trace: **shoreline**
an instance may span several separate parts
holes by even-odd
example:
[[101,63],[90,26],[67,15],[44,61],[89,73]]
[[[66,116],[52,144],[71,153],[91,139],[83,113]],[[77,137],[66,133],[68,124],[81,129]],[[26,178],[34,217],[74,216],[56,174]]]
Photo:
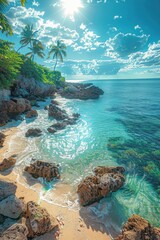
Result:
[[[106,232],[105,227],[100,223],[93,221],[95,220],[90,221],[92,217],[88,213],[89,211],[87,207],[83,207],[79,210],[71,209],[66,206],[62,207],[44,200],[41,196],[40,192],[37,191],[31,188],[26,187],[26,186],[18,181],[17,175],[12,171],[8,174],[2,175],[1,173],[0,178],[2,180],[9,180],[15,183],[17,187],[16,196],[19,198],[23,197],[25,202],[31,201],[35,201],[43,207],[47,209],[49,213],[58,219],[60,219],[63,224],[60,224],[60,234],[58,239],[61,240],[69,239],[76,240],[85,240],[83,239],[91,240],[95,239],[102,240],[109,240],[112,238]],[[2,161],[4,157],[8,157],[14,154],[19,154],[23,148],[24,149],[25,145],[21,140],[21,145],[16,136],[20,133],[16,126],[5,130],[6,138],[4,143],[4,147],[0,149],[0,161]],[[38,240],[48,239],[47,240],[53,239],[54,234],[52,230],[51,232],[45,234],[39,237],[34,238]],[[71,187],[66,185],[67,186],[62,185],[65,187],[60,189],[56,188],[56,194],[60,196],[62,194],[62,190],[67,192]],[[11,145],[14,139],[16,139],[15,147],[11,149]],[[81,214],[83,217],[82,219]]]

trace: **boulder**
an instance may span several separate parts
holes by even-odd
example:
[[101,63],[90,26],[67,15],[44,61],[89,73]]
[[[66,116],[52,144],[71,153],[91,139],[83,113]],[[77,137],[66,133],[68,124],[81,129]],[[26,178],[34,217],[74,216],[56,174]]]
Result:
[[56,119],[57,120],[63,120],[67,118],[68,117],[66,111],[61,109],[62,108],[57,107],[56,105],[50,104],[49,106],[48,113],[49,117],[52,117]]
[[133,215],[132,217],[128,219],[127,223],[123,226],[122,232],[119,236],[114,239],[116,240],[160,240],[160,228],[155,228],[151,226],[149,222],[140,216],[138,215]]
[[0,237],[1,240],[27,240],[28,231],[27,227],[23,224],[19,224],[17,223],[13,225],[5,231],[4,231]]
[[11,195],[14,195],[16,191],[17,186],[13,183],[8,180],[0,180],[0,201],[6,198]]
[[56,100],[52,99],[54,100],[51,100],[51,104],[55,105],[59,105],[59,104]]
[[45,106],[44,109],[45,110],[49,110],[49,106]]
[[2,126],[6,124],[9,120],[14,118],[18,115],[30,110],[31,108],[30,102],[28,100],[21,98],[14,98],[8,101],[2,101],[0,104],[0,126]]
[[27,99],[30,98],[30,99],[45,98],[45,97],[53,95],[55,92],[55,86],[52,84],[47,84],[40,81],[36,80],[33,78],[26,78],[23,76],[19,76],[19,77],[13,86],[11,90],[12,96],[19,97],[27,97]]
[[57,132],[57,130],[51,126],[51,128],[50,126],[47,130],[48,132],[53,134]]
[[25,206],[22,200],[17,198],[16,196],[12,195],[9,196],[1,201],[0,204],[0,214],[2,214],[2,215],[13,219],[17,219],[25,210]]
[[70,99],[77,99],[84,100],[91,99],[95,99],[100,98],[98,97],[104,93],[101,89],[97,87],[92,84],[88,84],[66,83],[64,89],[60,90],[60,95],[63,97]]
[[60,177],[59,169],[59,165],[58,165],[54,163],[49,163],[41,161],[37,161],[35,162],[30,164],[30,166],[25,167],[25,171],[32,175],[32,177],[37,178],[41,177],[48,181],[51,181],[55,178],[59,179]]
[[28,118],[33,118],[38,116],[38,112],[35,110],[32,110],[28,111],[25,117]]
[[3,144],[5,140],[5,135],[4,134],[0,132],[0,147],[3,147]]
[[77,192],[79,196],[79,200],[81,205],[85,206],[93,203],[100,200],[101,199],[106,196],[110,193],[116,191],[121,187],[123,186],[125,179],[123,173],[125,171],[123,167],[110,167],[100,166],[94,169],[94,171],[95,175],[87,177],[83,180],[81,182],[78,186]]
[[28,130],[25,134],[26,137],[38,137],[42,135],[42,131],[38,128],[32,128]]
[[64,128],[68,125],[64,122],[58,122],[56,123],[52,125],[51,124],[51,128],[55,129],[57,132],[57,130],[61,130],[66,129]]
[[0,171],[4,171],[12,167],[16,164],[16,158],[12,156],[11,157],[3,159],[3,160],[0,164]]
[[32,238],[43,234],[50,231],[59,225],[58,224],[57,220],[54,217],[50,216],[46,209],[43,208],[39,206],[39,205],[32,201],[31,201],[27,203],[26,220],[26,226],[27,226],[29,231],[28,236],[30,238]]

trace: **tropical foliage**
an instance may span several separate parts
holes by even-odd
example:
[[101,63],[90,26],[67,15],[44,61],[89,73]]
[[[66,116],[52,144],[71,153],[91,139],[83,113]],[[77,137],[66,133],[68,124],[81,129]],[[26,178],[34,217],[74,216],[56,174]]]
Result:
[[61,73],[57,71],[52,71],[45,67],[41,65],[34,62],[31,58],[27,58],[23,55],[16,52],[13,48],[14,45],[8,41],[0,40],[0,88],[9,88],[17,78],[19,76],[17,75],[22,75],[26,77],[27,78],[34,78],[39,81],[46,83],[57,85],[62,85],[65,80],[61,75]]
[[12,83],[13,82],[15,81],[20,71],[21,67],[21,66],[23,63],[23,62],[19,54],[18,54],[13,50],[13,46],[12,44],[2,40],[0,40],[0,88],[9,88]]
[[[0,32],[1,30],[3,34],[5,32],[8,36],[8,34],[11,35],[13,34],[13,32],[10,24],[7,18],[4,13],[3,14],[5,8],[9,5],[9,1],[7,0],[0,0]],[[22,6],[24,6],[26,2],[26,0],[20,0]]]
[[44,51],[44,48],[42,44],[41,43],[41,42],[34,41],[32,46],[30,48],[29,46],[30,52],[25,55],[30,58],[32,60],[34,60],[34,56],[36,55],[40,57],[40,58],[44,58],[45,55],[43,51]]
[[53,55],[52,58],[55,59],[54,72],[55,70],[57,65],[58,59],[62,62],[63,62],[63,57],[66,57],[67,53],[66,55],[66,46],[62,41],[58,40],[57,41],[55,46],[55,44],[51,45],[48,57],[48,58],[52,57],[50,56]]
[[26,47],[26,46],[30,45],[30,47],[34,44],[32,43],[38,42],[40,44],[41,44],[40,41],[37,40],[36,37],[36,33],[39,31],[34,31],[33,26],[34,25],[31,25],[27,24],[22,30],[20,43],[21,45],[21,47],[16,51],[18,51],[22,48]]

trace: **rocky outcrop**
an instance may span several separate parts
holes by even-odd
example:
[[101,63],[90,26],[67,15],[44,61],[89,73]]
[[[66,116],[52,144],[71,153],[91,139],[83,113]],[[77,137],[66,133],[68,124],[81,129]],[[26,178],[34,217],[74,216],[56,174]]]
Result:
[[0,214],[2,214],[2,215],[13,219],[17,219],[25,210],[25,206],[22,200],[17,198],[16,196],[12,195],[4,199],[0,202]]
[[16,191],[16,187],[17,189],[16,185],[8,180],[2,181],[4,180],[0,180],[0,201],[6,198],[11,195],[14,195]]
[[55,88],[53,84],[46,84],[40,81],[36,80],[33,78],[31,78],[29,79],[22,76],[19,76],[19,78],[13,86],[11,90],[11,92],[12,96],[19,97],[27,98],[27,99],[31,100],[36,99],[40,97],[42,98],[53,95],[55,92]]
[[53,104],[50,104],[49,106],[48,113],[49,117],[52,117],[56,119],[57,120],[63,120],[67,118],[67,114],[65,110],[63,110],[57,106]]
[[17,223],[13,225],[5,231],[4,231],[2,235],[0,235],[0,239],[3,240],[25,240],[29,239],[27,238],[28,232],[28,228],[23,224],[19,224]]
[[0,132],[0,147],[3,147],[3,144],[5,140],[5,135],[4,134]]
[[28,111],[25,117],[28,118],[34,118],[38,116],[38,112],[35,110],[32,110]]
[[15,98],[8,101],[1,101],[0,104],[0,126],[2,126],[6,124],[9,120],[10,119],[14,118],[18,115],[30,110],[31,108],[30,102],[28,100],[21,98]]
[[83,180],[82,181],[78,186],[77,192],[79,196],[79,200],[81,205],[85,206],[100,200],[101,199],[106,196],[110,193],[116,191],[123,186],[125,179],[123,174],[125,170],[124,169],[123,167],[110,167],[100,166],[94,169],[94,171],[95,175],[87,177]]
[[48,181],[52,181],[55,178],[59,179],[60,177],[59,169],[59,165],[58,165],[54,163],[49,163],[41,161],[37,161],[33,163],[32,162],[30,166],[25,167],[25,171],[32,175],[32,177],[37,178],[41,177]]
[[32,128],[28,130],[25,134],[26,137],[38,137],[42,135],[42,131],[38,128]]
[[31,238],[38,236],[50,231],[59,225],[56,219],[50,216],[46,209],[42,208],[37,204],[32,201],[31,201],[27,203],[26,220],[26,224],[28,228],[29,234],[28,232],[28,237]]
[[48,131],[48,132],[52,133],[56,133],[57,131],[65,129],[67,126],[68,125],[72,125],[76,124],[77,121],[80,116],[80,114],[76,113],[75,113],[71,116],[73,117],[66,116],[68,117],[64,120],[60,122],[58,122],[52,125],[47,129]]
[[10,100],[10,96],[11,94],[10,90],[2,89],[0,91],[0,101],[9,101]]
[[0,164],[0,171],[4,171],[14,166],[16,162],[16,158],[13,156],[12,156],[8,158],[4,158],[2,162]]
[[82,100],[95,99],[100,98],[98,97],[104,93],[101,89],[97,87],[92,84],[88,84],[72,83],[66,83],[64,89],[61,89],[59,92],[61,96],[70,99],[78,99]]
[[151,226],[149,222],[140,216],[138,215],[133,215],[132,217],[128,219],[127,223],[123,226],[122,233],[114,240],[160,240],[160,228],[155,228]]

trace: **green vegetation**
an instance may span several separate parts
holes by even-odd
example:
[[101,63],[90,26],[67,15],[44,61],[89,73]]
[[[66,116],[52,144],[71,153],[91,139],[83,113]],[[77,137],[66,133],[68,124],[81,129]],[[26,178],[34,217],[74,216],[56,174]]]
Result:
[[49,69],[35,62],[30,58],[28,58],[25,56],[16,52],[13,48],[14,45],[8,41],[0,40],[0,88],[9,88],[13,83],[17,79],[18,75],[22,75],[27,78],[34,78],[39,81],[46,83],[53,84],[57,86],[63,84],[65,80],[62,76],[61,78],[61,73],[57,71],[52,71]]
[[48,57],[49,59],[50,57],[53,53],[53,59],[57,59],[56,60],[54,68],[54,72],[55,70],[57,65],[58,59],[62,62],[63,62],[63,57],[66,57],[67,53],[66,55],[66,46],[62,41],[58,40],[57,41],[56,45],[52,44],[54,45],[51,45]]
[[14,51],[13,48],[13,44],[10,43],[6,41],[0,40],[0,88],[9,88],[13,81],[15,81],[20,71],[21,67],[23,63],[21,56]]
[[[5,32],[7,36],[8,34],[11,35],[13,34],[12,28],[7,18],[3,12],[5,8],[9,5],[10,2],[7,0],[0,0],[0,32],[1,30],[3,34]],[[24,6],[26,2],[26,0],[20,0],[21,5]]]

